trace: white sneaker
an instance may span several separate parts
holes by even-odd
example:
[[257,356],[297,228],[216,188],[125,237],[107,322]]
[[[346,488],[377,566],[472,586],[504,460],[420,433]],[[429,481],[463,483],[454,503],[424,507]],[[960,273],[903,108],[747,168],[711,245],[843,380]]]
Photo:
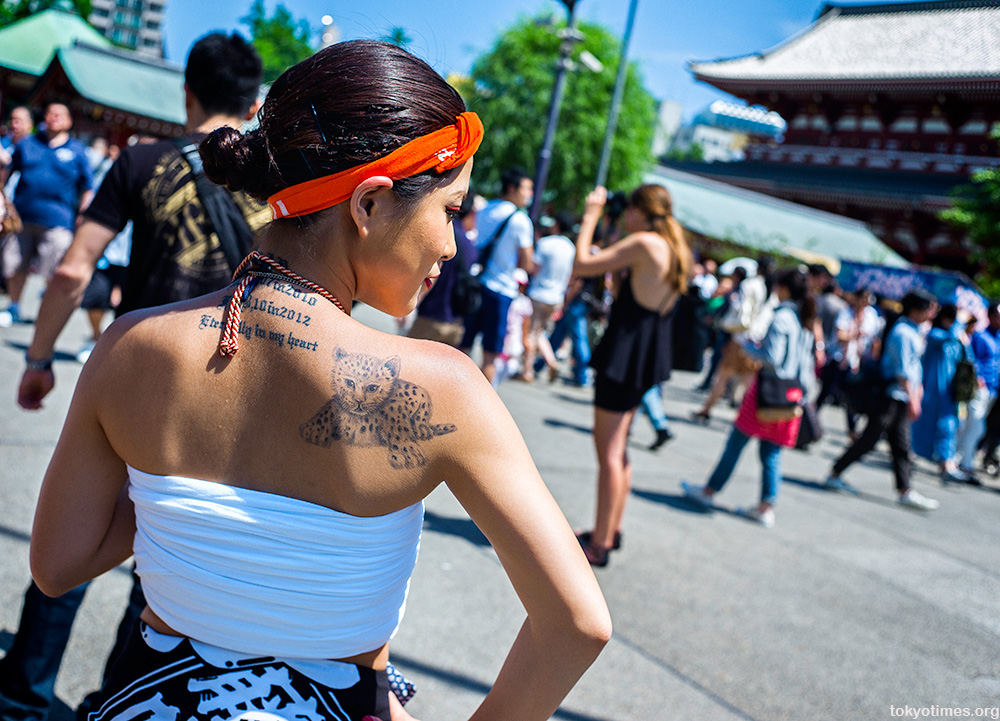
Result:
[[685,498],[690,500],[705,508],[711,508],[713,504],[712,496],[707,493],[704,486],[695,485],[686,481],[681,481],[681,487]]
[[75,357],[78,362],[82,364],[88,360],[97,342],[93,340],[88,340],[83,345],[76,355]]
[[737,509],[737,514],[750,520],[754,521],[767,528],[772,528],[775,524],[775,514],[772,508],[762,511],[757,507],[741,508]]
[[937,500],[926,497],[911,489],[900,495],[899,502],[903,506],[918,510],[923,510],[928,511],[937,509],[940,504]]

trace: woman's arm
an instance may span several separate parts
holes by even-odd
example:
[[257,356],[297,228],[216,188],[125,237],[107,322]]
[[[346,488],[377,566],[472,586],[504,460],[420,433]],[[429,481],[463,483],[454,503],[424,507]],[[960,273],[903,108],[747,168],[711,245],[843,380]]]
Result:
[[759,346],[745,339],[743,348],[751,358],[773,368],[781,368],[788,351],[788,343],[794,329],[790,327],[790,321],[798,325],[798,320],[794,313],[784,313],[779,309],[775,314],[764,338]]
[[517,427],[501,401],[472,363],[467,360],[448,377],[453,377],[449,417],[455,416],[456,438],[439,470],[455,496],[490,541],[528,615],[489,694],[472,717],[474,721],[517,719],[524,721],[548,719],[611,637],[611,622],[601,590],[563,514],[542,481]]
[[94,349],[93,361],[84,366],[59,440],[43,480],[36,509],[30,548],[31,574],[41,590],[51,596],[60,595],[116,566],[131,556],[135,530],[134,510],[127,494],[127,468],[112,447],[98,418],[97,399],[111,390],[101,385],[99,368],[106,342]]
[[606,189],[599,186],[587,196],[585,209],[576,243],[576,257],[573,269],[573,275],[579,277],[593,277],[635,265],[645,252],[640,238],[633,234],[595,253],[592,250],[593,237],[602,214],[607,195]]

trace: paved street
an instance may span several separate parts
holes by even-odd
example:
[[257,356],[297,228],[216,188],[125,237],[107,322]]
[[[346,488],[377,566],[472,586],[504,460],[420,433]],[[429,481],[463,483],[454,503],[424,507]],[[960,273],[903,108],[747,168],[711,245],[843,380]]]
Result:
[[[574,721],[891,719],[890,706],[990,709],[1000,708],[1000,486],[943,488],[929,472],[918,473],[914,484],[923,493],[941,499],[941,510],[925,516],[895,505],[887,456],[880,452],[846,474],[863,492],[860,497],[828,493],[817,486],[845,442],[839,410],[823,411],[828,436],[809,453],[787,452],[776,528],[766,530],[731,514],[731,509],[757,500],[760,463],[751,444],[714,514],[698,511],[679,496],[681,478],[702,482],[716,461],[734,412],[725,407],[708,428],[684,421],[701,397],[689,391],[695,376],[678,372],[668,388],[667,407],[677,437],[655,454],[644,449],[654,435],[645,418],[637,419],[632,436],[634,488],[626,513],[623,548],[598,575],[615,619],[615,637],[555,717]],[[421,689],[409,708],[422,721],[463,720],[473,710],[499,668],[523,616],[495,555],[444,487],[428,498],[425,533],[405,621],[393,645],[393,660]],[[67,353],[56,358],[57,388],[44,410],[31,414],[18,409],[13,399],[31,326],[0,330],[0,621],[0,650],[10,646],[28,576],[27,557],[33,502],[80,368],[71,356],[84,338],[84,318],[78,313],[58,346]],[[592,523],[595,478],[590,391],[565,386],[508,382],[499,391],[518,423],[542,473],[573,526],[586,529]],[[96,684],[129,588],[129,575],[121,568],[94,582],[80,614],[57,687],[59,698],[72,707]],[[358,315],[374,325],[392,326],[369,310]],[[70,719],[67,708],[59,706],[55,721]]]

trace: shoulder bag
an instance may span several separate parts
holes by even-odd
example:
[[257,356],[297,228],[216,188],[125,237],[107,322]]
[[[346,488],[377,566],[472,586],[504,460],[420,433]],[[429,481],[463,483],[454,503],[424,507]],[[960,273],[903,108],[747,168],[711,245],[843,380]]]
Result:
[[[773,422],[792,419],[801,416],[803,412],[804,390],[800,382],[798,372],[793,378],[785,379],[778,376],[774,367],[770,365],[764,365],[758,373],[757,386],[757,419],[763,422]],[[788,338],[785,356],[782,366],[786,364],[789,356],[792,339]]]

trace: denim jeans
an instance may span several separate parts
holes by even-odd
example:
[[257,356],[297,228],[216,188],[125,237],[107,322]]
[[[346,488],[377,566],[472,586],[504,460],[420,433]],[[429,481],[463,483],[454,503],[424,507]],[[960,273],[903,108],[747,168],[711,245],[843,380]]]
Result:
[[957,454],[960,459],[960,466],[967,471],[972,471],[978,450],[979,444],[986,432],[986,417],[995,399],[987,388],[980,388],[973,399],[967,403],[967,415],[958,433],[957,442]]
[[[6,656],[0,660],[0,718],[4,721],[42,721],[47,715],[55,697],[55,683],[74,620],[89,584],[84,584],[59,597],[51,598],[42,593],[32,581],[26,592],[19,626],[12,645]],[[138,580],[134,577],[134,582],[128,608],[120,626],[115,646],[110,655],[105,675],[110,664],[124,646],[128,633],[146,604]]]
[[664,412],[660,384],[656,384],[649,389],[642,397],[640,405],[642,409],[649,418],[655,430],[660,431],[669,431],[667,419]]
[[[759,456],[762,464],[761,489],[761,502],[774,504],[777,498],[781,479],[781,447],[771,442],[759,439]],[[708,487],[717,493],[725,486],[732,474],[743,450],[750,438],[734,426],[728,439],[723,453],[709,479]]]
[[591,357],[591,350],[588,337],[588,317],[589,309],[586,302],[577,296],[566,305],[562,316],[556,324],[549,338],[550,343],[554,351],[560,347],[568,335],[572,338],[573,381],[579,385],[585,385],[587,381],[587,370]]

